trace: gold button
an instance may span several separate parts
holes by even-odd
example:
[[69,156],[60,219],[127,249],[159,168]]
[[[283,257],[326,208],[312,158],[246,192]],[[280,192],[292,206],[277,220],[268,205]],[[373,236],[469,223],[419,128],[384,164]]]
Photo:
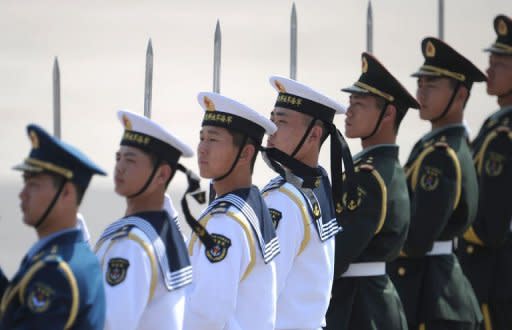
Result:
[[474,246],[472,245],[468,245],[466,248],[467,255],[468,254],[473,254],[474,252]]
[[399,276],[404,276],[406,272],[406,269],[403,267],[399,267],[398,272]]

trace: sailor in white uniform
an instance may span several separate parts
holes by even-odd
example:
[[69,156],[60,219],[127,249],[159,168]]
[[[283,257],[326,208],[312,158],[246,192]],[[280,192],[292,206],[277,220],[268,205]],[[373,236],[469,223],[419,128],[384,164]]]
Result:
[[273,330],[275,317],[276,285],[274,258],[279,252],[279,245],[269,212],[257,187],[251,184],[252,169],[264,135],[273,133],[276,129],[273,123],[253,110],[235,101],[214,93],[199,93],[199,102],[205,110],[198,149],[198,160],[201,177],[213,179],[213,187],[217,196],[197,220],[190,215],[186,203],[182,203],[185,216],[193,231],[189,244],[189,253],[194,270],[193,281],[186,305],[184,330],[239,330]]
[[[344,107],[335,101],[296,81],[281,77],[271,77],[270,82],[279,93],[271,118],[278,128],[277,132],[270,136],[267,144],[268,148],[264,154],[268,164],[280,174],[263,189],[263,195],[271,213],[280,242],[281,252],[276,258],[278,292],[276,329],[321,329],[325,324],[325,315],[328,307],[333,278],[335,235],[340,231],[333,199],[341,200],[341,161],[351,155],[342,136],[333,124],[334,115],[346,112]],[[331,134],[331,169],[334,177],[333,192],[327,173],[318,163],[320,149],[322,144]]]
[[165,190],[176,171],[185,169],[177,162],[181,156],[191,157],[194,151],[171,134],[163,127],[147,118],[127,111],[119,111],[118,116],[125,129],[116,158],[115,177],[115,189],[118,194],[126,198],[127,208],[124,217],[107,227],[96,244],[96,253],[102,267],[107,303],[106,329],[182,329],[185,301],[185,287],[192,282],[192,270],[183,237],[178,227],[176,214],[169,200],[165,202]]

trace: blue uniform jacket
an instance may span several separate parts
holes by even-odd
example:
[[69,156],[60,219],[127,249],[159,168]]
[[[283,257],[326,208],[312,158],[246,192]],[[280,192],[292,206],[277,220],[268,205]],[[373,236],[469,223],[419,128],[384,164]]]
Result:
[[105,316],[105,299],[99,264],[96,257],[85,242],[79,230],[70,230],[54,237],[45,243],[34,256],[25,257],[18,271],[3,292],[0,308],[0,329],[103,329]]

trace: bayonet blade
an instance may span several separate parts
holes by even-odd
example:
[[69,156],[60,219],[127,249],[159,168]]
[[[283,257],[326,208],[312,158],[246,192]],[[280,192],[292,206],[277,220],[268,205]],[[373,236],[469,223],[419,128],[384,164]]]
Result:
[[149,40],[146,53],[145,83],[144,104],[144,116],[150,119],[151,115],[152,93],[153,68],[153,51],[152,42],[150,38]]
[[368,2],[367,13],[367,52],[369,53],[373,53],[373,16],[372,9],[371,0]]
[[220,93],[220,77],[221,55],[221,50],[222,40],[220,24],[219,20],[217,20],[215,31],[214,40],[214,56],[213,79],[213,92]]
[[444,40],[444,0],[438,0],[438,38],[442,40]]
[[60,139],[61,137],[61,111],[60,88],[60,72],[58,59],[59,58],[55,57],[53,67],[53,112],[54,136]]
[[297,19],[296,8],[295,3],[293,3],[291,13],[290,37],[290,78],[296,80],[297,66]]

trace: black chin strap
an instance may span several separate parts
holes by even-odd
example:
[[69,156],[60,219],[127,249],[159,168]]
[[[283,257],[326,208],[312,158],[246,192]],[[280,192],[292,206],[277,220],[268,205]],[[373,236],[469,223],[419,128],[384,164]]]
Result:
[[[183,213],[187,222],[187,223],[205,246],[206,249],[211,249],[217,245],[211,236],[200,222],[195,219],[191,213],[187,200],[187,195],[190,194],[198,200],[197,196],[201,194],[204,196],[204,192],[200,190],[200,181],[199,177],[189,170],[179,163],[177,169],[186,174],[188,183],[188,187],[183,196],[181,200],[181,204]],[[204,197],[202,199],[204,202]]]
[[384,105],[381,110],[381,112],[374,128],[371,134],[360,139],[365,140],[373,136],[377,131],[385,114],[385,112],[389,103],[387,100],[384,104]]
[[229,170],[224,174],[219,177],[215,178],[210,182],[209,193],[209,203],[211,203],[215,197],[216,193],[213,186],[213,182],[217,181],[217,182],[222,180],[231,174],[235,167],[246,144],[248,139],[248,135],[244,135],[242,143],[234,160]]
[[[454,101],[457,93],[461,86],[461,82],[459,81],[457,81],[456,85],[449,101],[443,112],[438,116],[431,120],[431,122],[435,122],[446,116]],[[469,95],[468,93],[468,98],[466,99],[469,99]]]
[[50,212],[53,208],[59,197],[67,181],[65,180],[63,180],[58,189],[57,192],[51,202],[47,208],[44,213],[36,223],[34,226],[36,229],[40,227]]
[[[343,203],[343,196],[346,190],[347,201],[356,200],[356,193],[355,186],[352,179],[354,175],[354,169],[352,157],[350,150],[346,141],[334,124],[323,122],[331,138],[330,152],[331,154],[331,175],[332,183],[331,187],[333,200],[336,207],[336,216],[339,223],[342,207],[337,207],[339,203]],[[287,179],[287,170],[296,176],[303,180],[302,187],[307,188],[314,189],[322,175],[321,171],[317,168],[313,168],[308,166],[289,155],[275,148],[262,148],[264,159],[270,167],[284,178]],[[343,166],[346,174],[346,178],[344,183],[342,178]]]
[[159,166],[161,165],[161,159],[157,159],[157,160],[151,174],[144,185],[137,193],[127,196],[127,198],[133,198],[138,196],[144,192],[148,187],[152,181],[154,177],[155,176]]
[[303,145],[311,130],[314,126],[316,122],[317,118],[313,118],[309,124],[305,132],[300,141],[297,145],[293,152],[291,153],[291,157],[295,157],[295,156],[302,146]]

